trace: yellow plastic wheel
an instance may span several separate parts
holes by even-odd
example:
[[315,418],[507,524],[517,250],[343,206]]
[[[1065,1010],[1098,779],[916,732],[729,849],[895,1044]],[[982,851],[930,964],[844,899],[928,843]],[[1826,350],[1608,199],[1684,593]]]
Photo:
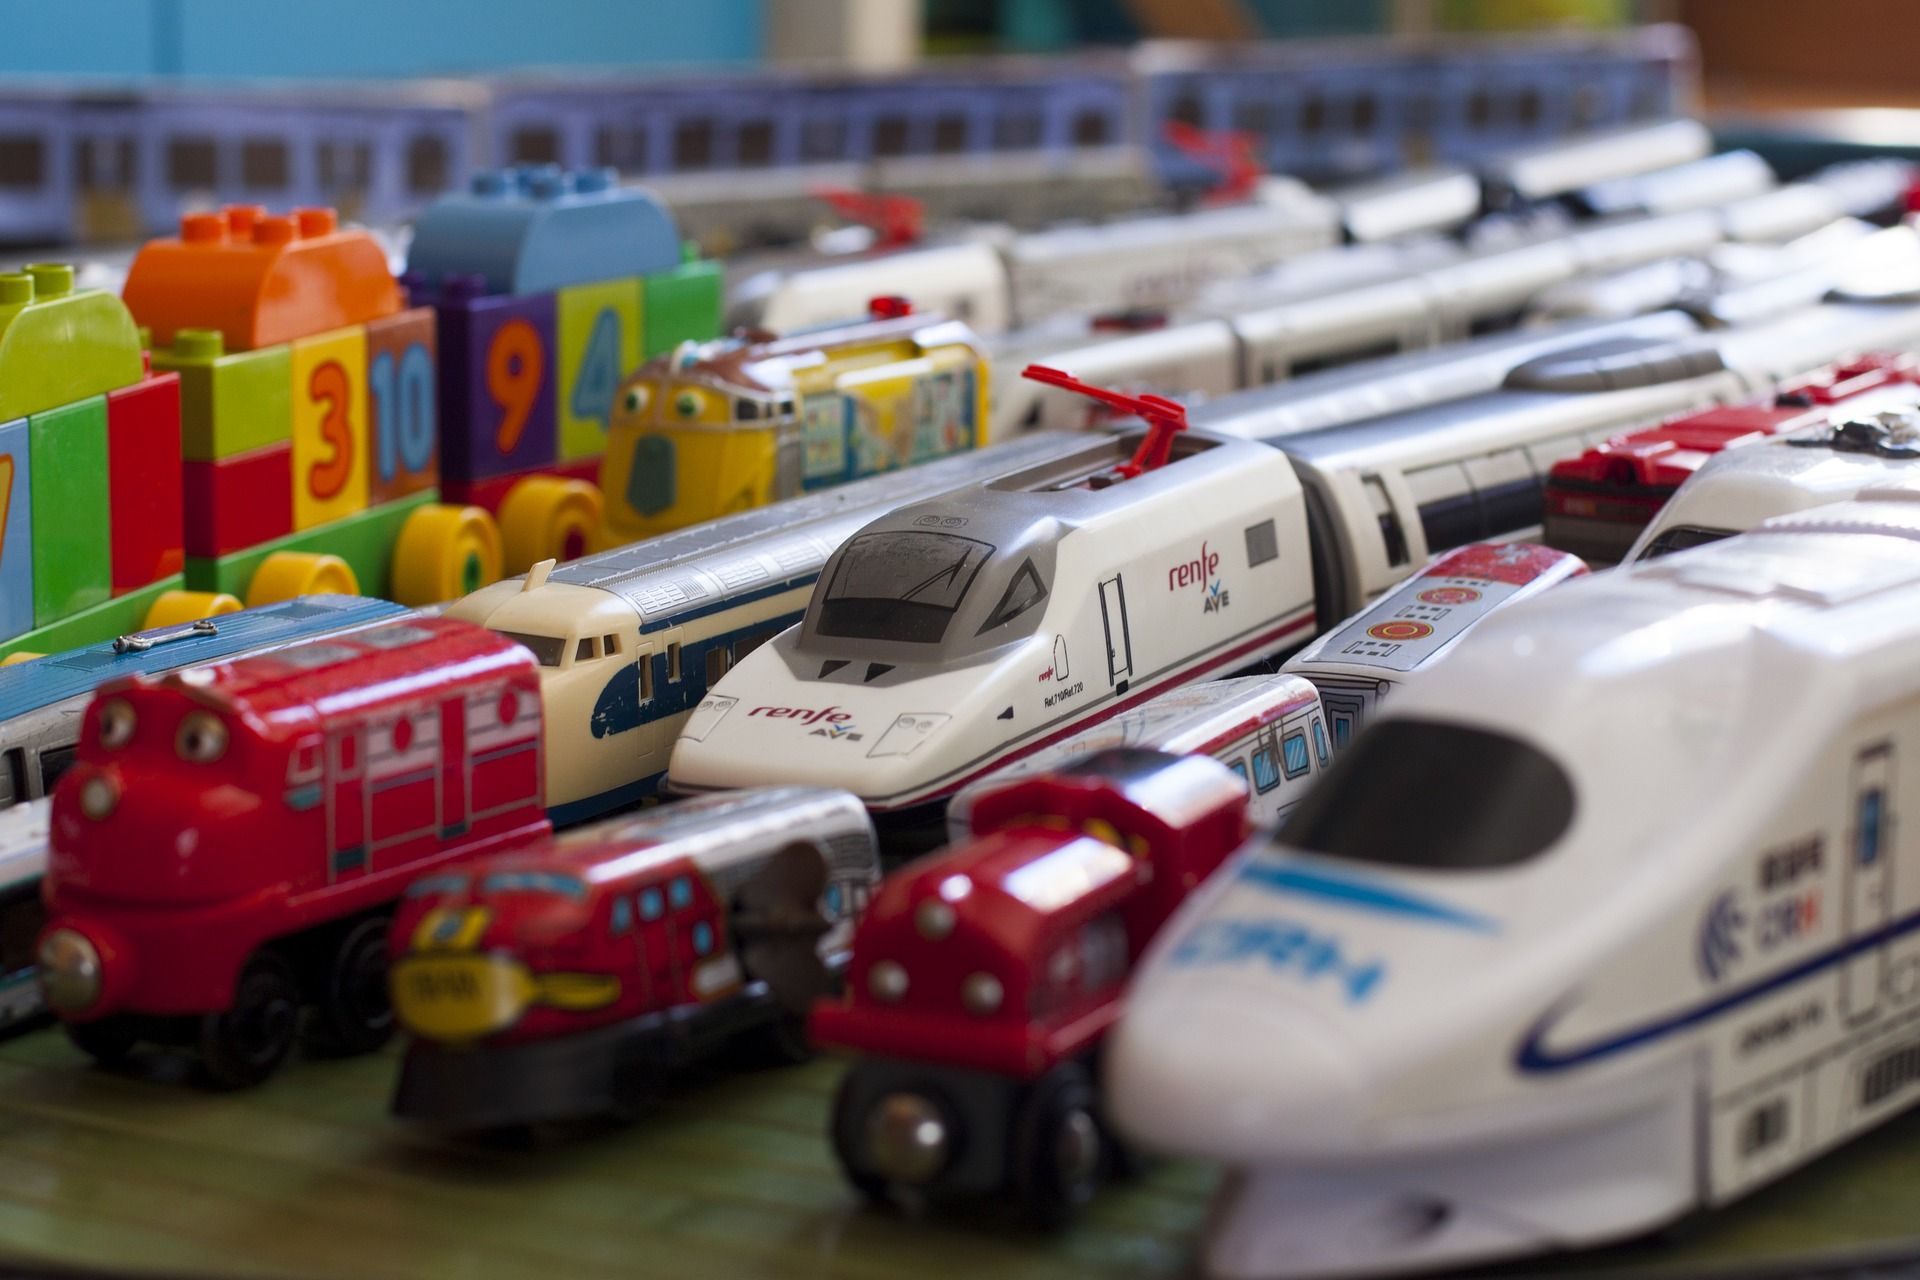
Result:
[[502,575],[501,534],[491,515],[481,508],[431,504],[420,507],[408,516],[393,549],[391,578],[395,600],[412,607],[458,598],[498,580]]
[[602,497],[597,487],[585,481],[543,475],[529,477],[512,487],[499,510],[506,574],[524,573],[536,562],[550,558],[565,562],[585,554],[594,544],[602,517]]
[[288,600],[301,595],[326,593],[351,595],[360,593],[357,578],[350,566],[340,557],[328,554],[283,551],[270,554],[258,566],[248,586],[245,604],[251,607]]
[[229,593],[171,590],[160,594],[149,607],[142,624],[143,629],[178,626],[202,619],[234,613],[242,608],[241,600]]
[[34,660],[44,656],[45,654],[27,651],[17,651],[0,659],[0,667],[9,666]]

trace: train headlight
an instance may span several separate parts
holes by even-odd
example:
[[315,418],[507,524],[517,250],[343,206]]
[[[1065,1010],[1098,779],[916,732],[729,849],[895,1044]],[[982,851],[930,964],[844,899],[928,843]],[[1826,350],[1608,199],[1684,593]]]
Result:
[[697,705],[681,732],[681,736],[697,741],[703,740],[738,702],[737,698],[721,695],[707,694]]
[[896,756],[903,757],[912,753],[938,729],[952,718],[946,713],[909,713],[898,716],[869,751],[869,758]]
[[882,960],[873,965],[868,974],[868,989],[873,998],[884,1003],[897,1003],[905,997],[909,984],[908,976],[904,966],[894,960]]
[[118,786],[112,775],[101,773],[88,777],[81,787],[79,799],[81,811],[87,818],[97,821],[104,821],[115,811],[120,792]]
[[40,983],[49,1006],[60,1013],[83,1013],[99,1001],[103,983],[103,968],[99,951],[91,940],[76,930],[61,927],[50,932],[40,943],[37,956]]
[[983,971],[970,974],[963,982],[961,990],[962,1003],[969,1012],[978,1016],[990,1016],[999,1010],[1005,998],[1002,983],[992,974]]
[[867,1155],[875,1171],[891,1181],[912,1184],[929,1182],[944,1168],[951,1154],[953,1136],[943,1110],[930,1099],[915,1093],[902,1092],[885,1095],[869,1115],[867,1129]]

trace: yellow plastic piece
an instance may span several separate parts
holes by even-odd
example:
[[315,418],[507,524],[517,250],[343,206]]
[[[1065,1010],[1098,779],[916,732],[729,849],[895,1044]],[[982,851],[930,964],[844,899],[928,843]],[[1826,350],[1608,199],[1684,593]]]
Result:
[[349,564],[338,556],[317,553],[280,551],[269,555],[260,563],[248,585],[246,600],[247,608],[291,599],[304,594],[330,593],[351,595],[360,593],[357,578]]
[[143,622],[143,629],[176,626],[203,619],[234,613],[243,607],[239,599],[229,593],[171,590],[160,594],[149,607]]
[[512,488],[500,506],[500,526],[504,549],[504,565],[506,574],[525,573],[534,563],[550,558],[565,561],[581,556],[593,548],[602,515],[602,498],[599,489],[586,481],[538,474],[521,481]]
[[41,653],[22,651],[17,651],[0,658],[0,667],[9,666],[37,659],[46,655]]
[[403,605],[418,606],[458,598],[502,578],[501,530],[483,508],[428,503],[409,514],[394,545],[391,579],[394,598]]

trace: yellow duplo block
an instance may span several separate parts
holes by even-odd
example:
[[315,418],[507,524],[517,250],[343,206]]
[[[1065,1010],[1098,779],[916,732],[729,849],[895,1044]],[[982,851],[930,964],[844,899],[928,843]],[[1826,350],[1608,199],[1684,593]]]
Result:
[[360,512],[369,505],[370,441],[367,383],[367,339],[363,326],[354,326],[292,343],[293,506],[295,531],[301,531]]
[[640,363],[643,326],[641,280],[636,277],[560,288],[556,295],[557,323],[560,364],[555,381],[558,462],[595,458],[605,453],[609,418],[620,384]]

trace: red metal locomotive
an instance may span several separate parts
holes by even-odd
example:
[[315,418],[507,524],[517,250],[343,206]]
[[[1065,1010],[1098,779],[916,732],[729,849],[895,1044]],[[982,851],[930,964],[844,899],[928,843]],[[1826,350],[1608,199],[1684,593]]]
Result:
[[417,874],[462,856],[491,851],[545,834],[539,668],[526,648],[475,625],[420,617],[229,663],[104,685],[87,712],[76,762],[56,791],[40,965],[46,997],[80,1047],[102,1060],[120,1057],[142,1040],[195,1045],[209,1078],[228,1088],[256,1083],[275,1071],[293,1044],[302,1006],[314,1007],[316,1037],[339,1051],[367,1051],[386,1040],[393,1022],[384,984],[389,906]]
[[1098,752],[1055,772],[1022,779],[974,800],[972,838],[887,878],[857,927],[845,999],[817,1004],[811,1024],[815,1042],[862,1054],[841,1083],[830,1123],[832,1144],[851,1182],[876,1198],[899,1186],[934,1193],[994,1193],[1010,1186],[1031,1217],[1056,1223],[1086,1199],[1123,1155],[1103,1121],[1094,1088],[1094,1059],[1119,1010],[1131,967],[1171,913],[1245,839],[1247,790],[1238,777],[1214,760],[1123,748]]
[[749,1039],[778,1061],[809,1056],[804,1013],[843,966],[853,918],[880,878],[875,833],[863,805],[848,792],[783,787],[711,796],[588,828],[426,877],[410,888],[395,920],[391,983],[397,1018],[414,1035],[393,1104],[397,1115],[459,1129],[484,1129],[601,1114],[630,1115],[644,1105],[665,1074],[731,1039]]

